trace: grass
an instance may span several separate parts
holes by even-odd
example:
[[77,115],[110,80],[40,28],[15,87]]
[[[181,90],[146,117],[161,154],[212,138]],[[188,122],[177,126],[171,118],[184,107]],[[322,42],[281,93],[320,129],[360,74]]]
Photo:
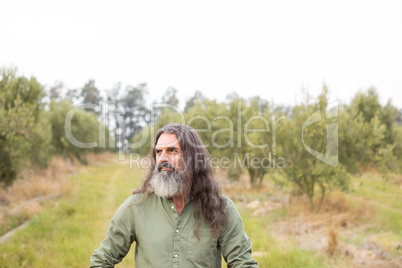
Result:
[[324,267],[323,259],[319,256],[309,251],[300,249],[295,246],[291,239],[285,238],[280,239],[274,236],[275,230],[273,230],[271,225],[276,219],[280,218],[280,215],[268,215],[264,217],[253,217],[250,212],[241,210],[245,229],[250,238],[253,243],[254,258],[259,262],[260,267]]
[[[388,250],[393,251],[394,241],[401,240],[402,218],[400,203],[401,189],[392,183],[383,184],[374,174],[368,174],[360,178],[353,178],[352,183],[353,187],[351,193],[335,195],[328,199],[320,215],[309,214],[297,200],[286,206],[256,216],[253,210],[247,209],[245,205],[250,201],[258,200],[262,202],[280,194],[279,190],[271,185],[260,191],[232,187],[224,188],[224,193],[234,200],[243,218],[245,229],[253,244],[253,255],[261,267],[349,267],[353,264],[349,259],[338,253],[334,244],[332,252],[334,255],[301,246],[297,238],[303,236],[296,231],[287,233],[279,230],[287,224],[291,227],[293,222],[304,224],[300,218],[310,221],[311,226],[299,226],[300,230],[315,228],[315,222],[323,222],[322,230],[324,236],[327,235],[325,227],[328,215],[348,212],[353,219],[348,219],[352,225],[345,228],[354,234],[331,232],[335,242],[352,243],[358,246],[369,238],[379,242]],[[71,190],[58,200],[44,203],[40,213],[34,216],[26,228],[18,232],[9,242],[0,244],[0,267],[88,267],[90,257],[104,237],[110,220],[119,205],[131,194],[132,190],[138,186],[143,175],[143,171],[129,168],[129,165],[115,162],[109,162],[100,166],[82,167],[80,173],[69,177]],[[128,255],[118,267],[134,267],[134,244]],[[359,230],[359,224],[369,226]],[[324,210],[332,206],[332,211]],[[341,227],[341,219],[337,223]],[[15,226],[18,222],[10,222]],[[227,265],[223,262],[223,268]],[[392,252],[397,255],[401,253]]]
[[9,188],[5,189],[0,188],[0,199],[10,205],[6,207],[0,207],[0,236],[6,233],[21,224],[31,219],[35,215],[39,213],[42,209],[41,203],[28,201],[38,197],[66,194],[71,190],[71,183],[64,178],[69,173],[78,172],[79,168],[79,165],[73,161],[55,156],[50,162],[47,169],[30,167],[22,171],[19,179],[12,184]]
[[[111,217],[117,208],[131,193],[131,188],[135,188],[138,182],[141,171],[131,169],[120,164],[110,164],[98,167],[83,168],[81,174],[69,177],[73,185],[73,189],[70,194],[48,206],[45,210],[31,221],[25,229],[19,232],[7,243],[0,244],[0,267],[88,267],[90,257],[94,249],[98,247],[100,242],[104,237]],[[130,255],[125,262],[130,262]]]
[[[257,259],[263,267],[360,267],[361,256],[366,254],[367,258],[363,261],[382,261],[381,267],[393,267],[400,262],[402,255],[396,248],[402,237],[402,211],[401,206],[402,194],[400,186],[394,183],[386,182],[377,174],[366,173],[361,177],[353,177],[351,181],[352,190],[347,193],[334,192],[327,196],[319,214],[308,211],[308,205],[299,197],[292,197],[292,202],[284,204],[282,208],[271,211],[262,215],[257,214],[258,209],[246,209],[248,204],[255,200],[268,200],[272,197],[280,197],[289,193],[291,189],[287,187],[278,187],[270,180],[265,180],[265,188],[259,191],[251,190],[244,191],[240,186],[237,190],[233,185],[227,185],[225,194],[236,200],[244,219],[245,227],[253,243],[253,249],[258,255]],[[374,260],[370,259],[378,253],[378,258]],[[383,260],[381,254],[389,256]],[[371,246],[374,252],[369,251]]]
[[363,176],[358,178],[354,178],[354,182],[353,195],[363,197],[367,199],[375,210],[375,217],[374,219],[378,228],[385,230],[389,230],[396,233],[402,238],[402,210],[401,206],[402,202],[402,192],[398,185],[383,181],[377,174],[367,173]]

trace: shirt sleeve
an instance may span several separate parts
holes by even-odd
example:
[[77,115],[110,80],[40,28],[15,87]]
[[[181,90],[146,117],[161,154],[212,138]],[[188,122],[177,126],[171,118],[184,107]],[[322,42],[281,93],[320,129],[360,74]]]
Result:
[[240,215],[235,205],[231,200],[227,198],[227,205],[226,209],[227,217],[221,234],[218,241],[220,245],[222,252],[223,257],[227,263],[227,268],[251,268],[258,267],[258,263],[252,257],[251,242],[249,238],[245,232],[242,220]]
[[131,196],[120,206],[114,215],[109,226],[105,239],[101,243],[99,248],[95,250],[90,260],[91,262],[90,268],[99,267],[114,267],[114,265],[122,261],[129,251],[132,243],[135,241],[134,216],[134,211],[132,207],[133,200]]

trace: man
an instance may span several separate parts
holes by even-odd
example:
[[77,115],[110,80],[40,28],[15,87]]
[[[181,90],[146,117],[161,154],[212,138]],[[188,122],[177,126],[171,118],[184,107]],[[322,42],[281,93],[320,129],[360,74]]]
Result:
[[153,267],[159,268],[170,267],[182,267],[186,268],[195,267],[221,267],[221,256],[222,254],[229,267],[258,267],[257,262],[251,257],[251,243],[244,231],[242,220],[233,202],[219,193],[219,188],[212,175],[212,169],[209,159],[209,155],[197,133],[189,126],[177,124],[168,124],[157,132],[154,147],[151,152],[152,164],[142,184],[119,208],[112,219],[106,237],[91,257],[91,267],[113,267],[123,259],[129,251],[131,245],[135,240],[135,257],[136,267],[144,268]]

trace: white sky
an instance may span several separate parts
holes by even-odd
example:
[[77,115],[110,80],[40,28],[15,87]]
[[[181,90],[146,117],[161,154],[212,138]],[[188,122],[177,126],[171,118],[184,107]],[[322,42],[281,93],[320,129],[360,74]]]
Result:
[[294,104],[301,100],[301,87],[316,96],[321,90],[323,83],[328,84],[331,94],[330,99],[348,102],[358,90],[374,86],[378,89],[382,104],[391,98],[395,106],[402,108],[402,1],[212,1],[54,1],[0,0],[0,67],[18,67],[20,73],[29,76],[34,75],[42,84],[51,85],[57,80],[61,80],[70,88],[80,88],[90,79],[95,79],[99,89],[109,89],[118,82],[134,85],[144,82],[148,83],[151,100],[158,99],[170,85],[178,90],[181,104],[198,89],[208,97],[223,100],[227,94],[235,91],[245,98],[257,95],[280,104]]

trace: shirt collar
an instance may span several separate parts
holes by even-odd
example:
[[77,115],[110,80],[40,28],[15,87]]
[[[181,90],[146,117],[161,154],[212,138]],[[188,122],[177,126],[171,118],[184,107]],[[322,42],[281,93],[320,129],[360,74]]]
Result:
[[[185,200],[185,204],[186,204],[190,203],[193,199],[193,196],[191,191],[186,195]],[[167,198],[167,200],[172,201],[174,200],[171,198]]]

